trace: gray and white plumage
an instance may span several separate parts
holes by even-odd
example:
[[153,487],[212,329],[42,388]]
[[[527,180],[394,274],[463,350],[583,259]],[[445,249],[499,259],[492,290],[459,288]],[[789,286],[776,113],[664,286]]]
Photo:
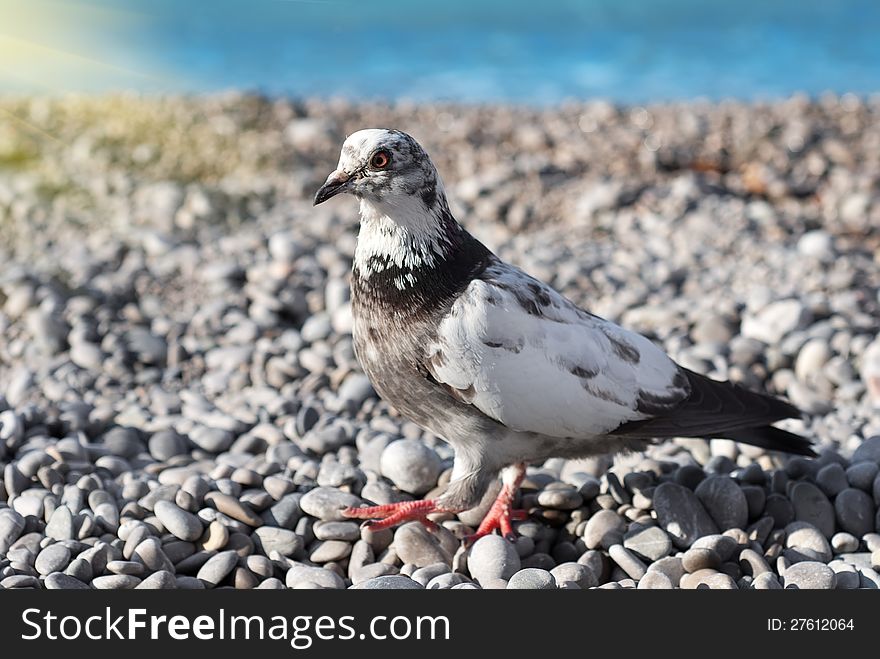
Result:
[[583,310],[556,291],[494,255],[452,218],[441,181],[430,158],[411,136],[396,130],[371,129],[355,132],[344,142],[339,164],[316,196],[316,204],[344,191],[360,199],[361,224],[351,277],[355,351],[378,393],[404,415],[452,444],[456,454],[453,481],[439,501],[446,510],[463,510],[475,506],[500,470],[514,463],[643,448],[653,439],[669,437],[725,437],[793,453],[811,454],[807,440],[768,425],[800,413],[788,403],[726,383],[716,382],[680,367],[648,339]]

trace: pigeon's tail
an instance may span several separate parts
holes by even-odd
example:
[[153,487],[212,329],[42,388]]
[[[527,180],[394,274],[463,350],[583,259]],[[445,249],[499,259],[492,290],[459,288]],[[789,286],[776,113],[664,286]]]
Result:
[[811,441],[799,435],[771,426],[764,427],[750,428],[726,433],[725,438],[771,450],[806,456],[815,457],[816,453],[811,447]]
[[798,409],[786,401],[764,394],[751,391],[733,383],[716,381],[682,367],[682,373],[687,377],[690,394],[673,407],[648,419],[629,422],[619,427],[613,434],[661,439],[674,437],[725,438],[769,449],[810,456],[816,455],[806,438],[771,426],[774,422],[788,418],[798,418],[802,415]]

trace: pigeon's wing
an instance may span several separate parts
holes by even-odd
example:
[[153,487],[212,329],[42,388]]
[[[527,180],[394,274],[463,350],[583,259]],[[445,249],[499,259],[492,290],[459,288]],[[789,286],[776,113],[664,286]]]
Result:
[[469,284],[440,323],[436,341],[428,347],[424,366],[428,375],[457,399],[473,405],[488,416],[513,429],[559,437],[584,438],[608,433],[626,422],[644,420],[676,406],[689,395],[688,382],[682,371],[664,352],[647,339],[583,311],[549,287],[513,267],[497,262]]

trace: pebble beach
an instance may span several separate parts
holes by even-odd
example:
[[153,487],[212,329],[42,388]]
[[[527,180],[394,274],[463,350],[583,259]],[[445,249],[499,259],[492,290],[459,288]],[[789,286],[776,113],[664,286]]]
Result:
[[[771,103],[682,103],[641,107],[581,101],[547,108],[271,99],[231,92],[208,96],[0,97],[0,589],[336,588],[519,589],[880,589],[880,97],[798,96]],[[489,492],[480,509],[436,517],[434,533],[415,523],[375,533],[341,516],[342,508],[432,496],[450,481],[451,447],[405,419],[378,398],[353,356],[348,279],[357,233],[357,204],[346,197],[313,208],[311,197],[335,165],[346,134],[374,125],[404,129],[424,145],[443,176],[454,216],[486,245],[594,313],[650,336],[684,367],[788,398],[805,416],[779,425],[814,439],[818,459],[791,457],[724,440],[673,440],[641,453],[531,464],[518,499],[530,518],[515,524],[517,542],[489,535],[467,549],[461,540],[475,529],[498,489]]]

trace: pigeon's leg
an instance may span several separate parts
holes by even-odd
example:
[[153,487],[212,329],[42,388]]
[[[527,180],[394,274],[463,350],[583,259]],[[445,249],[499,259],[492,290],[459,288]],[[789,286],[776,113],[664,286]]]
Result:
[[472,542],[499,529],[502,535],[509,540],[515,540],[516,536],[513,530],[511,520],[525,520],[528,514],[523,510],[513,510],[512,505],[516,492],[525,477],[526,463],[518,463],[504,469],[502,473],[502,488],[491,508],[475,533],[469,537],[467,541]]
[[363,524],[373,530],[381,530],[395,525],[402,522],[415,520],[419,521],[430,530],[436,529],[436,524],[427,518],[428,514],[435,512],[448,512],[445,508],[439,507],[436,498],[427,500],[409,501],[383,505],[364,507],[348,507],[341,512],[345,517],[363,519],[368,520]]

